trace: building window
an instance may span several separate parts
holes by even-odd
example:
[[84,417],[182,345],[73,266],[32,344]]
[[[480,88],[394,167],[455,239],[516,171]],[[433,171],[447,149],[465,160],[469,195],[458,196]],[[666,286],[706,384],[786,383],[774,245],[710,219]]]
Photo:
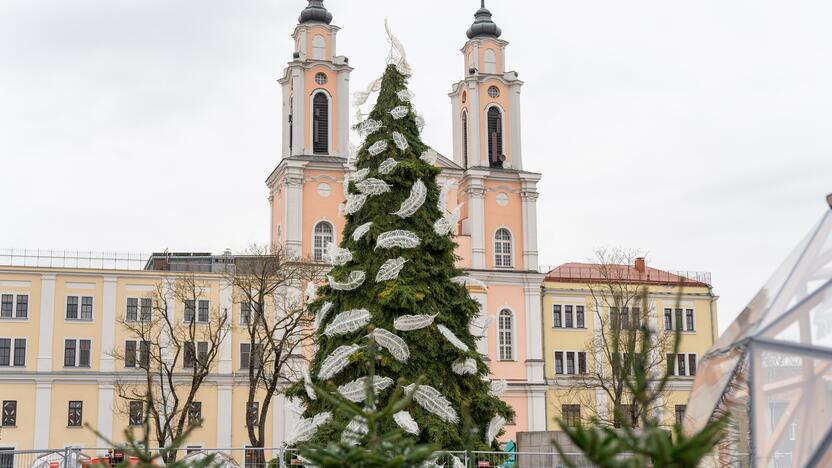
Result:
[[564,324],[565,328],[574,328],[573,311],[573,305],[566,305],[564,308]]
[[15,468],[15,447],[0,447],[0,468]]
[[498,322],[498,330],[499,360],[506,361],[514,360],[513,345],[513,331],[514,327],[513,320],[513,315],[511,311],[505,309],[500,312]]
[[673,330],[672,322],[672,318],[673,310],[670,308],[665,308],[664,311],[664,330],[669,331]]
[[262,363],[263,355],[263,344],[259,343],[254,346],[254,353],[252,353],[252,347],[251,343],[240,343],[240,369],[248,369],[250,362],[254,369],[258,369]]
[[209,300],[198,300],[198,314],[197,321],[203,323],[207,323],[209,320]]
[[326,42],[323,36],[319,35],[315,35],[313,39],[313,60],[325,60],[326,52]]
[[688,357],[688,361],[689,367],[688,365],[689,376],[695,376],[696,374],[696,365],[697,367],[696,359],[696,355],[694,354],[689,354]]
[[11,294],[3,294],[0,304],[0,318],[13,318],[13,302],[14,296]]
[[572,375],[576,374],[575,363],[575,352],[566,352],[566,373]]
[[150,321],[152,318],[152,298],[141,298],[140,303],[140,313],[141,311],[140,319],[143,321]]
[[497,60],[496,53],[491,49],[486,49],[484,55],[485,69],[485,73],[490,74],[497,74]]
[[696,355],[692,353],[680,353],[676,355],[672,354],[666,354],[666,359],[668,367],[668,373],[670,376],[689,377],[694,377],[696,374],[697,363],[696,362]]
[[66,313],[66,319],[71,320],[78,320],[78,296],[67,296]]
[[563,361],[563,352],[555,352],[555,373],[558,374],[564,374]]
[[555,373],[563,375],[587,375],[587,352],[557,351],[554,353],[555,357]]
[[195,401],[190,404],[188,415],[188,422],[189,426],[201,426],[203,421],[202,412],[202,403]]
[[562,328],[562,316],[561,305],[559,305],[555,304],[554,306],[553,304],[553,327],[556,328]]
[[251,315],[251,302],[242,302],[240,305],[240,325],[247,325],[250,323]]
[[694,313],[693,309],[686,309],[685,314],[685,330],[688,331],[694,331],[695,328]]
[[512,239],[510,231],[504,228],[500,228],[495,232],[494,244],[495,266],[498,267],[512,267]]
[[13,339],[9,338],[0,338],[0,367],[5,367],[12,366],[21,367],[25,366],[26,344],[26,339],[20,338]]
[[184,313],[184,321],[187,323],[193,322],[195,317],[195,301],[191,300],[186,300],[184,306],[185,304]]
[[[462,118],[462,145],[464,168],[468,169],[468,138],[468,113],[463,111]],[[463,104],[465,95],[463,92]]]
[[576,327],[579,328],[585,328],[585,317],[584,306],[575,306],[576,322]]
[[138,321],[138,298],[128,298],[127,300],[126,321]]
[[635,406],[631,404],[622,404],[618,406],[614,419],[615,419],[614,423],[615,427],[620,427],[626,422],[629,426],[634,427],[638,427],[638,416],[635,410]]
[[0,298],[0,318],[14,318],[23,319],[28,318],[28,295],[16,295],[16,304],[15,301],[15,295],[11,294],[3,294]]
[[67,339],[65,341],[64,358],[64,367],[90,367],[90,360],[91,340],[83,340]]
[[313,258],[315,262],[323,262],[328,247],[334,240],[334,229],[331,223],[325,221],[321,221],[316,224],[314,228],[313,241]]
[[144,416],[143,401],[129,401],[129,426],[142,426],[144,423]]
[[83,416],[83,401],[69,401],[68,408],[68,427],[78,427],[82,426]]
[[183,352],[183,368],[193,368],[195,360],[195,349],[193,341],[188,341],[184,343]]
[[246,423],[247,427],[254,427],[258,426],[259,420],[259,402],[247,402],[246,407]]
[[4,400],[2,407],[2,427],[16,427],[17,407],[17,400]]
[[503,120],[502,113],[498,107],[490,107],[487,114],[488,134],[488,150],[490,167],[503,167],[503,133],[502,135]]
[[150,358],[150,342],[146,341],[129,340],[125,342],[125,353],[124,355],[125,367],[132,368],[138,367],[149,368]]
[[565,423],[568,427],[575,427],[579,425],[581,421],[580,412],[580,405],[566,404],[562,406],[562,416]]
[[93,316],[93,297],[85,296],[81,298],[80,320],[92,320]]
[[683,424],[686,409],[686,405],[675,405],[675,420],[676,424],[681,425]]
[[315,75],[315,82],[319,85],[324,85],[328,82],[328,78],[326,74],[320,72]]
[[91,321],[93,317],[93,297],[87,296],[77,297],[79,296],[67,296],[66,315],[66,320],[78,320]]
[[29,295],[17,295],[16,298],[17,299],[16,306],[16,318],[28,318],[28,301]]
[[495,86],[490,86],[492,87],[489,87],[487,92],[488,92],[489,97],[493,98],[497,98],[500,96],[500,92],[499,88]]
[[316,154],[328,154],[329,150],[329,100],[326,94],[322,92],[317,92],[313,98],[312,132],[313,140],[313,152]]
[[675,309],[675,329],[680,331],[683,330],[683,309]]

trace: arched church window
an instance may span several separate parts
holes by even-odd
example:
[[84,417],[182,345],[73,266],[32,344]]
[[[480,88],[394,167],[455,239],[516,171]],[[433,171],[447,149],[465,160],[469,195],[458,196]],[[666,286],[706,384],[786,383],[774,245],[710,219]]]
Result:
[[327,154],[329,151],[329,100],[326,94],[322,92],[318,92],[313,99],[312,133],[313,137],[313,152],[316,154]]
[[496,231],[494,241],[494,245],[495,267],[512,267],[512,236],[509,230],[505,228],[501,228]]
[[496,53],[491,49],[486,49],[484,55],[485,69],[485,73],[490,74],[497,74],[497,62]]
[[331,223],[324,221],[320,221],[314,226],[313,243],[313,259],[317,262],[323,262],[327,248],[334,240],[334,229]]
[[503,167],[503,122],[502,113],[498,107],[494,106],[489,109],[487,114],[488,132],[488,150],[490,167]]
[[315,80],[316,84],[320,85],[324,85],[328,82],[328,78],[326,74],[321,72],[320,72],[315,75]]
[[512,312],[506,308],[499,312],[498,321],[498,358],[502,361],[509,361],[514,360],[514,342],[513,338],[514,328],[514,317]]
[[313,60],[325,60],[326,50],[326,42],[323,36],[319,35],[315,35],[313,39]]
[[468,114],[466,110],[462,114],[462,128],[463,162],[464,162],[463,167],[467,169],[468,167],[468,147],[469,143],[468,130]]

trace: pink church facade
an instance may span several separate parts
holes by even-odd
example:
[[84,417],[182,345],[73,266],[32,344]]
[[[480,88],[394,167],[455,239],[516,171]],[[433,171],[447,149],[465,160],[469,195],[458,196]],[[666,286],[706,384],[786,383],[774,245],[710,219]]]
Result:
[[[439,182],[451,184],[448,199],[449,210],[463,203],[461,220],[455,228],[459,266],[488,287],[469,285],[470,294],[481,303],[481,314],[471,330],[480,337],[479,350],[488,360],[492,379],[505,379],[510,387],[502,396],[516,411],[516,419],[506,427],[505,440],[514,439],[517,431],[546,431],[546,383],[544,379],[541,312],[541,285],[545,275],[538,273],[537,228],[537,185],[542,175],[524,170],[520,103],[522,83],[516,72],[506,71],[505,52],[508,45],[485,7],[478,10],[463,49],[463,77],[451,86],[450,98],[453,117],[453,156],[438,155],[437,164],[442,170]],[[270,242],[284,246],[293,254],[322,261],[327,243],[340,241],[345,221],[342,214],[344,177],[354,169],[349,160],[349,129],[356,123],[349,120],[349,77],[352,70],[346,57],[337,55],[338,27],[331,24],[332,16],[319,0],[310,0],[294,32],[295,52],[279,82],[283,91],[282,158],[268,178],[271,225]]]

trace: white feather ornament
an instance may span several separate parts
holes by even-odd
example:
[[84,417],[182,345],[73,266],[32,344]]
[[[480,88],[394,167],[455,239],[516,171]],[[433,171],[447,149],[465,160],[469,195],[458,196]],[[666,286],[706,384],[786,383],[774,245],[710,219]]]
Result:
[[353,232],[352,237],[354,241],[359,241],[370,229],[373,223],[372,221],[367,223],[363,224],[357,228]]
[[328,278],[330,287],[334,290],[341,291],[350,291],[356,289],[362,285],[367,275],[362,271],[355,270],[351,272],[347,281],[345,282],[336,282],[333,277],[329,275],[326,277]]
[[419,132],[421,133],[423,130],[426,124],[426,122],[423,116],[421,115],[416,115],[415,120],[416,125]]
[[483,282],[475,278],[471,277],[461,276],[451,278],[451,282],[461,285],[461,286],[474,285],[483,289],[487,289],[487,285]]
[[390,111],[390,113],[394,119],[398,120],[403,118],[408,115],[409,111],[408,107],[404,106],[398,106],[394,108]]
[[452,455],[453,467],[454,468],[467,468],[463,462],[457,457]]
[[362,437],[368,434],[369,430],[365,418],[358,416],[354,416],[342,432],[341,442],[345,444],[353,446],[358,445]]
[[508,384],[506,380],[500,380],[496,381],[492,381],[489,386],[489,395],[493,397],[499,398],[505,391],[508,387]]
[[390,174],[395,168],[399,162],[392,158],[388,158],[383,162],[379,166],[379,173],[386,175]]
[[317,400],[317,395],[313,386],[310,374],[307,366],[304,365],[302,369],[304,381],[304,385],[307,396],[312,400]]
[[399,216],[401,218],[407,218],[411,216],[422,206],[426,199],[427,195],[427,186],[419,179],[412,185],[410,194],[407,199],[403,201],[398,211],[392,214]]
[[440,188],[440,192],[437,206],[440,211],[444,213],[446,211],[447,201],[451,186],[451,181],[445,181]]
[[[413,394],[414,400],[427,411],[439,416],[444,422],[454,423],[458,422],[458,417],[455,410],[447,399],[437,390],[430,386],[424,385],[420,385]],[[405,387],[405,392],[412,392],[415,384],[411,384]]]
[[434,223],[434,230],[439,236],[444,236],[452,232],[454,227],[456,226],[460,218],[462,205],[460,204],[455,208],[453,212],[442,217]]
[[386,140],[379,140],[368,148],[368,152],[373,156],[376,156],[384,151],[388,149],[388,144]]
[[312,281],[311,281],[307,284],[306,293],[306,301],[310,302],[314,301],[317,296],[317,290],[318,288],[316,284]]
[[438,153],[429,149],[428,148],[420,157],[420,159],[425,162],[431,165],[435,165],[437,160]]
[[374,133],[383,127],[382,123],[376,120],[372,119],[367,119],[359,125],[358,132],[364,136],[368,136]]
[[380,268],[376,277],[376,282],[382,282],[398,278],[399,275],[407,260],[402,257],[397,257],[399,258],[387,260]]
[[365,309],[355,309],[340,313],[329,323],[324,332],[325,335],[330,337],[350,333],[355,331],[369,324],[371,317],[370,312]]
[[302,419],[295,425],[291,434],[287,439],[285,443],[288,445],[292,445],[299,442],[305,442],[311,439],[320,427],[328,422],[332,418],[332,414],[328,412],[324,412],[314,416],[313,418]]
[[326,301],[315,316],[314,325],[315,330],[317,331],[334,305],[332,302]]
[[506,422],[505,418],[497,414],[489,423],[485,433],[485,441],[488,445],[496,438],[498,434],[505,424]]
[[442,335],[455,347],[462,351],[467,352],[469,349],[468,345],[462,342],[452,331],[442,324],[438,324],[437,327]]
[[376,249],[380,248],[387,249],[396,247],[409,249],[418,247],[421,241],[417,235],[411,231],[401,230],[395,230],[382,233],[377,237]]
[[407,140],[401,133],[397,132],[393,132],[392,135],[395,144],[399,150],[404,151],[409,148],[409,144]]
[[406,89],[402,89],[396,93],[397,97],[403,102],[410,102],[412,99],[412,94],[410,91]]
[[[364,401],[367,396],[367,377],[363,377],[338,387],[338,393],[350,401],[357,403]],[[385,377],[375,376],[372,383],[374,394],[378,395],[382,391],[392,386],[394,382],[391,378]]]
[[393,416],[396,423],[406,432],[413,435],[419,435],[419,428],[418,424],[414,419],[410,413],[406,411],[400,411]]
[[350,215],[357,213],[364,205],[367,199],[367,194],[350,194],[347,198],[345,209],[345,214]]
[[432,324],[436,315],[407,315],[396,318],[394,321],[394,329],[401,331],[411,331],[426,328]]
[[376,328],[371,334],[375,342],[381,347],[389,351],[396,360],[403,363],[409,359],[410,351],[406,343],[402,338],[387,330],[382,328]]
[[379,179],[373,178],[369,178],[356,184],[356,186],[361,193],[367,195],[374,195],[372,196],[380,195],[384,193],[390,192],[390,186],[384,181]]
[[339,347],[324,360],[318,373],[318,380],[326,380],[331,378],[345,368],[349,363],[350,356],[359,350],[361,346],[355,344],[347,346],[345,345]]
[[476,361],[470,357],[466,359],[460,359],[456,361],[452,364],[452,369],[455,374],[460,375],[475,375],[477,372],[477,368]]
[[327,251],[326,255],[327,259],[332,265],[337,266],[341,266],[347,263],[353,259],[352,253],[347,249],[338,247],[338,245],[331,241],[327,247]]
[[369,168],[363,168],[365,169],[358,170],[352,173],[351,177],[350,175],[350,180],[354,182],[358,182],[363,180],[368,176],[370,171]]

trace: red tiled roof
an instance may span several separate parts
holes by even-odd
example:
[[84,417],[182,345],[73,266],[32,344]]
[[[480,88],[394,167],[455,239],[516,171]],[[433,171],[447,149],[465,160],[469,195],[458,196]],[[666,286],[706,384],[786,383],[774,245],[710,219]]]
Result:
[[618,281],[635,284],[650,284],[673,285],[684,284],[688,286],[708,287],[710,283],[710,275],[706,273],[690,272],[670,272],[646,266],[644,272],[640,272],[632,265],[604,265],[572,262],[561,265],[549,271],[546,278],[547,281],[582,283],[593,282]]

